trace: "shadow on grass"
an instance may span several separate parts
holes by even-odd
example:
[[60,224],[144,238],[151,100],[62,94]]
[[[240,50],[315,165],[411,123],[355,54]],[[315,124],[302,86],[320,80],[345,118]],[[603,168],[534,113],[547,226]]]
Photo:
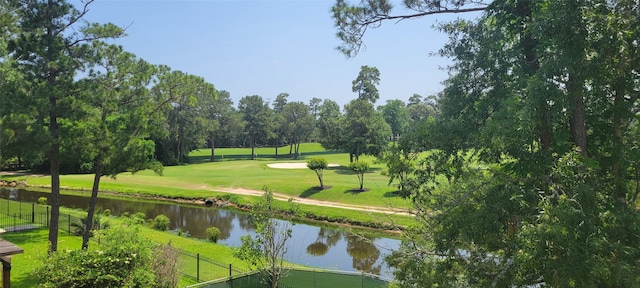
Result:
[[[251,154],[236,154],[234,155],[223,155],[215,156],[215,162],[248,160],[251,160]],[[280,154],[276,156],[275,154],[259,154],[255,159],[268,160],[277,160],[281,159],[286,160],[295,160],[294,154],[288,155],[290,154]],[[211,162],[210,160],[210,156],[189,156],[189,164],[198,164]],[[300,157],[297,159],[301,159],[304,157]]]
[[309,188],[302,192],[299,196],[301,198],[307,198],[311,196],[324,190],[327,190],[333,187],[329,185],[325,185],[323,188],[316,186]]
[[[349,167],[343,166],[339,166],[341,167],[336,167],[333,169],[337,174],[344,175],[355,175],[355,173]],[[381,173],[379,172],[383,169],[381,168],[376,167],[372,168],[368,168],[370,169],[364,174]]]
[[383,196],[389,198],[404,198],[403,196],[403,192],[399,190],[395,190],[395,191],[386,192]]
[[361,189],[358,187],[356,188],[354,188],[347,190],[344,191],[345,194],[350,194],[357,195],[364,192],[370,191],[370,189],[369,188],[365,188]]

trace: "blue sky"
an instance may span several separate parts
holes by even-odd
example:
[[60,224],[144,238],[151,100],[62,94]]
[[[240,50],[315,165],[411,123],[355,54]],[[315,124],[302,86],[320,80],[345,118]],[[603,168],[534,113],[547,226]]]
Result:
[[432,29],[434,23],[451,20],[458,16],[449,15],[382,24],[381,28],[369,30],[365,37],[367,48],[354,58],[348,59],[334,48],[340,44],[329,11],[335,1],[323,0],[305,1],[299,0],[241,1],[177,1],[97,0],[90,7],[86,20],[103,23],[110,22],[127,28],[128,36],[114,41],[126,50],[154,64],[164,64],[176,70],[203,77],[218,89],[229,91],[236,106],[240,98],[249,95],[259,95],[272,102],[280,92],[290,93],[289,101],[302,101],[306,103],[313,97],[332,99],[342,106],[357,97],[351,90],[351,81],[356,78],[362,65],[375,66],[380,70],[381,76],[379,105],[390,99],[406,100],[415,93],[425,96],[442,91],[441,82],[446,79],[448,73],[438,68],[447,65],[449,60],[429,55],[446,43],[447,36]]

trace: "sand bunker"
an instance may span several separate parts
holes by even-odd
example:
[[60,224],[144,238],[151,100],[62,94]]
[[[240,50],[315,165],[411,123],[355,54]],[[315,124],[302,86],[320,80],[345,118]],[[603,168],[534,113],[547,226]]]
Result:
[[[302,163],[298,162],[299,163],[275,163],[267,164],[267,166],[271,168],[282,169],[305,169],[307,168],[307,164],[303,162]],[[341,165],[337,164],[328,164],[328,167],[338,167]]]

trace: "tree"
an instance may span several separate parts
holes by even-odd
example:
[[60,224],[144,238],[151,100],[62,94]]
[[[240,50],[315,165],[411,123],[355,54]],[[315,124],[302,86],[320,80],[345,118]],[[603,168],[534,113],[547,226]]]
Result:
[[283,112],[287,104],[287,99],[290,95],[287,93],[280,93],[276,98],[276,99],[273,103],[274,119],[276,139],[275,150],[275,155],[278,156],[278,149],[280,145],[282,145],[283,140],[286,136],[285,135],[288,129],[288,124],[283,114]]
[[392,139],[394,142],[399,138],[401,134],[405,132],[409,124],[409,114],[406,107],[404,102],[396,99],[397,100],[387,100],[386,104],[378,107],[378,110],[382,112],[382,115],[386,123],[390,126],[392,134]]
[[218,98],[209,107],[209,113],[212,120],[214,121],[212,126],[213,128],[209,137],[209,141],[211,146],[211,155],[210,160],[211,162],[215,161],[215,152],[216,142],[225,141],[230,144],[234,142],[234,138],[241,138],[238,136],[244,128],[244,123],[242,120],[242,116],[237,112],[233,106],[233,102],[229,93],[223,89],[218,92]]
[[278,221],[276,218],[278,211],[275,206],[275,202],[272,191],[265,187],[265,192],[262,198],[251,210],[251,221],[255,226],[255,239],[251,235],[241,236],[242,246],[234,249],[234,256],[242,260],[259,269],[267,275],[266,283],[269,287],[276,288],[281,278],[286,277],[287,270],[285,265],[284,258],[288,251],[286,244],[291,237],[291,228],[289,222]]
[[50,166],[52,196],[51,201],[51,220],[49,230],[50,251],[57,251],[60,186],[60,132],[58,120],[64,116],[64,100],[69,98],[74,90],[74,77],[89,55],[90,49],[89,42],[100,39],[121,37],[123,30],[112,24],[85,23],[83,19],[87,12],[92,0],[84,2],[82,8],[78,10],[64,0],[49,0],[47,1],[34,1],[12,2],[16,7],[16,14],[19,18],[20,35],[10,42],[10,50],[19,65],[26,71],[28,76],[25,80],[29,82],[33,99],[31,103],[38,111],[42,111],[47,114],[39,115],[40,119],[48,119],[49,142],[47,156]]
[[314,116],[315,120],[317,120],[320,109],[320,105],[322,104],[323,100],[319,98],[315,97],[311,98],[313,99],[310,99],[308,107],[309,107],[310,113]]
[[301,102],[292,102],[287,104],[282,112],[286,124],[287,122],[286,130],[289,143],[295,147],[294,157],[296,160],[299,156],[299,150],[301,142],[309,137],[313,131],[315,122],[313,115],[309,113],[308,106]]
[[188,154],[191,150],[203,147],[215,129],[215,122],[211,115],[211,107],[214,103],[217,96],[217,92],[213,84],[206,82],[204,78],[179,71],[171,71],[167,69],[158,76],[158,83],[152,87],[151,92],[155,98],[160,99],[160,103],[168,103],[163,110],[165,116],[161,119],[166,122],[159,126],[166,128],[158,133],[155,143],[158,144],[157,158],[167,165],[179,164],[188,161]]
[[[627,202],[638,194],[629,190],[639,179],[627,172],[636,170],[634,135],[638,120],[634,106],[639,103],[637,66],[640,56],[634,50],[640,38],[638,18],[632,1],[493,1],[477,22],[460,20],[439,27],[451,37],[440,53],[455,60],[445,90],[438,101],[439,115],[427,130],[415,132],[432,139],[423,142],[416,150],[431,150],[410,175],[418,225],[409,231],[406,241],[388,258],[401,287],[460,286],[489,287],[527,286],[576,287],[623,287],[637,285],[640,232],[636,224],[640,217],[634,203]],[[344,19],[345,39],[345,50],[357,47],[361,34],[348,34],[393,18],[386,6],[376,10],[384,1],[362,2],[362,8],[351,8],[339,0],[337,19]],[[459,1],[432,1],[439,6],[424,6],[424,11],[396,20],[446,12],[442,4],[473,5],[477,2]],[[427,4],[420,1],[409,1],[408,5]],[[464,9],[448,9],[455,13]]]
[[388,124],[384,120],[382,116],[379,112],[375,111],[372,104],[364,100],[356,99],[345,105],[345,113],[341,123],[343,137],[341,137],[340,150],[346,151],[350,153],[350,158],[354,158],[357,162],[360,155],[364,154],[378,156],[388,145],[388,140],[391,135],[391,131]]
[[409,102],[406,107],[406,109],[409,115],[410,121],[412,124],[416,124],[425,120],[432,116],[435,117],[438,112],[437,101],[438,97],[432,95],[424,98],[418,94],[414,94],[409,98]]
[[416,161],[420,153],[417,153],[409,148],[402,144],[399,145],[396,143],[387,150],[383,152],[379,159],[380,162],[384,163],[387,167],[382,174],[389,177],[388,185],[391,185],[395,181],[397,181],[397,186],[401,197],[408,198],[411,196],[411,191],[408,186],[407,183],[411,174],[415,170]]
[[317,126],[320,136],[318,141],[324,149],[331,150],[342,150],[340,146],[342,135],[341,120],[342,114],[339,105],[334,101],[329,99],[325,99],[319,109],[320,110],[318,115]]
[[273,133],[273,114],[273,110],[271,110],[266,102],[259,95],[254,95],[250,96],[246,96],[241,99],[238,106],[239,111],[242,113],[244,121],[246,122],[245,130],[250,139],[251,151],[251,160],[255,160],[255,146],[258,140],[267,140]]
[[334,25],[338,31],[336,36],[344,43],[336,48],[347,57],[355,57],[363,47],[363,38],[367,29],[380,27],[384,21],[398,21],[407,19],[418,18],[430,15],[450,13],[460,13],[482,11],[487,8],[488,4],[481,0],[474,1],[441,0],[409,1],[403,2],[407,11],[413,11],[413,14],[406,14],[392,15],[391,12],[393,7],[389,0],[363,1],[358,5],[349,5],[346,0],[337,0],[331,10],[334,21]]
[[369,163],[365,161],[360,161],[356,160],[358,161],[351,162],[349,166],[352,171],[354,171],[358,178],[359,182],[359,191],[365,191],[363,187],[364,179],[364,175],[369,169]]
[[326,159],[322,158],[312,158],[308,160],[307,161],[307,167],[311,170],[313,170],[316,174],[320,183],[319,189],[324,189],[323,175],[323,171],[328,168],[328,162]]
[[88,79],[82,80],[81,84],[89,86],[79,99],[84,104],[82,108],[83,114],[77,121],[75,126],[85,131],[80,132],[89,139],[82,140],[77,137],[74,142],[82,144],[77,149],[84,150],[86,154],[90,154],[94,174],[94,178],[86,224],[83,235],[82,249],[87,249],[92,228],[94,215],[96,207],[100,181],[103,175],[114,177],[118,174],[125,171],[134,172],[147,169],[151,169],[160,174],[163,166],[153,158],[155,145],[149,138],[149,129],[150,115],[159,109],[154,102],[150,101],[148,87],[156,73],[156,68],[145,61],[137,58],[133,54],[123,51],[122,47],[100,43],[94,43],[93,48],[100,60],[90,66],[88,70]]
[[371,67],[363,65],[356,79],[352,81],[352,91],[358,94],[358,99],[368,101],[373,104],[379,99],[379,92],[376,86],[380,84],[380,74],[379,70],[375,67]]
[[[632,105],[639,102],[637,77],[629,64],[638,61],[638,56],[614,51],[627,51],[629,43],[638,40],[637,17],[623,16],[630,9],[629,2],[579,1],[494,1],[478,23],[460,21],[444,26],[442,30],[450,33],[451,40],[443,49],[444,54],[454,57],[453,73],[438,104],[441,112],[429,135],[435,139],[423,147],[437,149],[411,174],[418,180],[412,190],[416,192],[414,199],[422,211],[418,217],[421,229],[415,231],[412,240],[428,237],[427,241],[405,242],[401,252],[389,257],[404,285],[485,286],[528,286],[544,284],[555,287],[613,287],[635,285],[640,267],[632,258],[639,256],[637,226],[628,226],[639,218],[634,205],[625,201],[633,198],[628,181],[638,181],[624,172],[633,170],[625,155],[630,148],[632,128],[637,122]],[[609,272],[591,274],[605,264]],[[613,56],[618,60],[615,65],[604,59]],[[463,248],[467,255],[457,254]]]

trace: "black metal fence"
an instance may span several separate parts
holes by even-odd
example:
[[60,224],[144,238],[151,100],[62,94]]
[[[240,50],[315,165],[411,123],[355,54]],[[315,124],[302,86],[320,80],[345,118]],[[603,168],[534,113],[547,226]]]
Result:
[[226,264],[210,259],[202,257],[198,254],[191,254],[183,251],[181,252],[182,258],[182,274],[187,277],[194,279],[197,282],[203,282],[226,277],[232,277],[249,272],[232,266],[232,264]]
[[[15,200],[0,199],[0,228],[6,231],[18,231],[32,229],[40,227],[49,227],[51,216],[51,211],[50,206],[33,203],[14,201]],[[73,216],[69,214],[60,213],[58,224],[59,229],[64,231],[70,234],[76,232],[75,229],[82,226],[84,219],[79,217]],[[94,228],[99,230],[99,226]]]
[[[342,287],[365,288],[383,288],[388,287],[389,281],[378,276],[365,273],[319,269],[291,268],[278,283],[278,288],[331,288]],[[230,287],[237,288],[248,288],[271,287],[265,283],[266,276],[260,273],[254,271],[233,276],[188,286],[190,288],[226,288]]]

